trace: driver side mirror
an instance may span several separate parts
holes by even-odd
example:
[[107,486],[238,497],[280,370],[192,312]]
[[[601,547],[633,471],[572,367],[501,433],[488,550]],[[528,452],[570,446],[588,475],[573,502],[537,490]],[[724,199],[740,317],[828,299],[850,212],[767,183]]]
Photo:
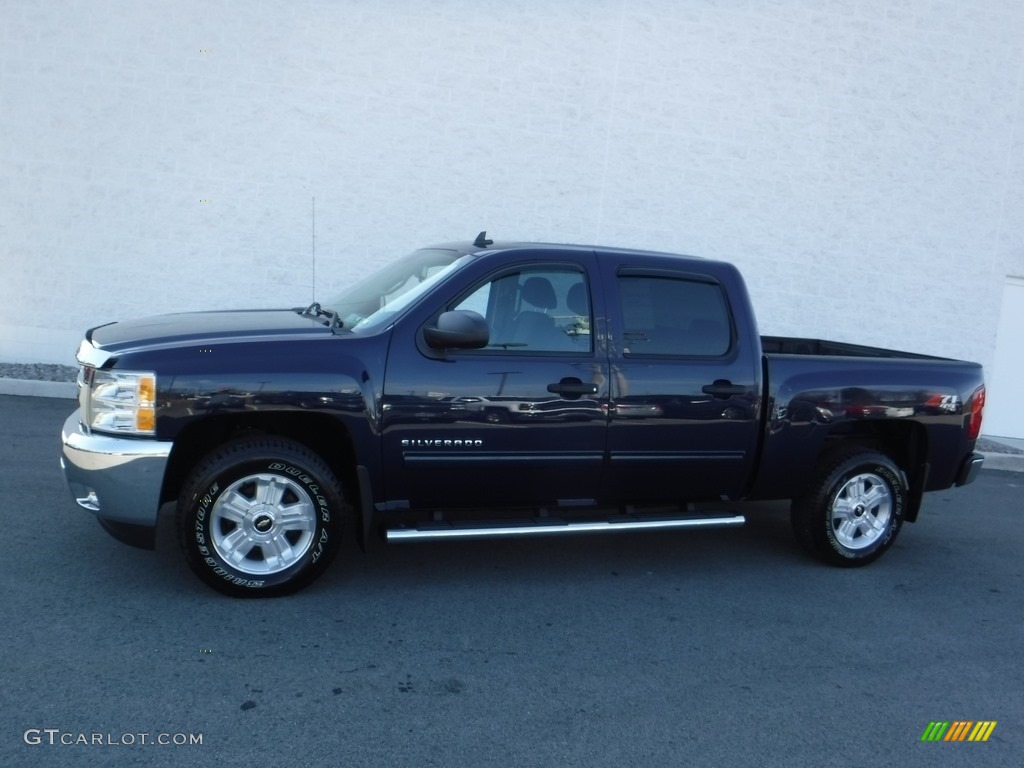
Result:
[[429,348],[441,350],[451,348],[466,349],[477,349],[486,347],[489,342],[489,329],[486,320],[478,313],[467,310],[453,310],[441,314],[438,318],[436,327],[424,327],[424,338]]

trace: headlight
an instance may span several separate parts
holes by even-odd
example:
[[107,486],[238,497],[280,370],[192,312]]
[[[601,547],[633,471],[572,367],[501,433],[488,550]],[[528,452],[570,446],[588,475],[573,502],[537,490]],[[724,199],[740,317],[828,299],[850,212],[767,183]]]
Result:
[[84,366],[79,378],[79,396],[83,422],[88,428],[108,432],[138,435],[155,435],[156,418],[155,411],[156,377],[153,372],[137,372],[107,371]]

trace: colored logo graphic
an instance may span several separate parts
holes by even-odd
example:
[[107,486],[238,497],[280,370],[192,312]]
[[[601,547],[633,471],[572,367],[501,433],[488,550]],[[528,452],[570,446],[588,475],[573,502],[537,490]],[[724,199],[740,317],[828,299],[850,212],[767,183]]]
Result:
[[988,740],[998,721],[931,721],[921,736],[921,741],[950,741],[955,742],[970,741],[979,742]]

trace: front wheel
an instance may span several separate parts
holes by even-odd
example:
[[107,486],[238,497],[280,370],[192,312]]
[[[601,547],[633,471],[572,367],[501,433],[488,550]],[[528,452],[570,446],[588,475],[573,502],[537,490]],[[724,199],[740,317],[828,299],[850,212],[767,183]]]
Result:
[[863,566],[879,558],[893,543],[901,527],[908,494],[905,475],[887,455],[861,448],[852,448],[835,452],[822,461],[805,494],[793,500],[791,511],[792,526],[798,540],[807,551],[825,562],[842,567]]
[[208,585],[228,595],[243,597],[274,596],[293,592],[309,584],[324,571],[338,549],[346,507],[340,485],[327,464],[303,445],[281,438],[256,437],[225,444],[204,459],[192,472],[178,501],[177,518],[179,541],[190,568]]

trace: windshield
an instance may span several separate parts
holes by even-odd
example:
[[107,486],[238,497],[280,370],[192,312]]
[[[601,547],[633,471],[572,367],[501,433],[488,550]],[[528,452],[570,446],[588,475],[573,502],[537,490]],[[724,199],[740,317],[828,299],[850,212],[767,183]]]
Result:
[[387,266],[357,283],[346,291],[323,302],[322,307],[337,312],[345,328],[358,333],[379,329],[389,323],[395,315],[413,303],[434,284],[472,260],[472,256],[460,254],[456,251],[423,248]]

